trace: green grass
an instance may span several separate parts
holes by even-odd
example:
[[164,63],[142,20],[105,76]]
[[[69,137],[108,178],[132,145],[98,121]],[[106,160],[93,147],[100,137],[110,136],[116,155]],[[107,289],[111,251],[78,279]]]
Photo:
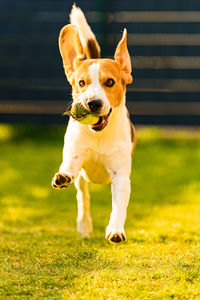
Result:
[[128,240],[125,244],[115,245],[108,243],[104,238],[104,233],[111,210],[111,201],[110,186],[90,185],[94,231],[90,240],[81,240],[76,230],[76,209],[75,190],[72,185],[66,190],[53,190],[50,185],[51,179],[61,163],[64,129],[63,127],[0,125],[0,132],[0,279],[0,299],[7,299],[196,299],[200,299],[200,135],[187,132],[170,133],[154,128],[138,129],[138,142],[133,163],[132,182],[132,191],[125,228]]

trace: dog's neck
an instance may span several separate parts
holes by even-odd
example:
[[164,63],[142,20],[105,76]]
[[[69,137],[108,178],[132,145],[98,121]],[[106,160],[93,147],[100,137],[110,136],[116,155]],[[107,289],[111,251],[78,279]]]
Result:
[[127,111],[126,107],[125,103],[126,103],[125,99],[125,95],[124,94],[123,99],[121,103],[118,107],[113,108],[112,111],[111,117],[109,121],[109,123],[112,123],[112,127],[114,124],[116,127],[116,122],[120,127],[120,122],[123,118],[125,114],[126,116],[126,109]]

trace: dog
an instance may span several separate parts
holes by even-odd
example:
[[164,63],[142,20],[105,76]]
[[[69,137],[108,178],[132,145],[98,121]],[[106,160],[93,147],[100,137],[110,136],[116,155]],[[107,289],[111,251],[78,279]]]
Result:
[[127,46],[127,32],[125,28],[122,37],[117,46],[113,59],[100,59],[100,47],[81,9],[73,5],[70,17],[71,24],[64,26],[61,31],[59,37],[59,47],[63,62],[63,66],[67,79],[72,87],[73,104],[80,102],[85,109],[89,112],[99,116],[98,123],[91,125],[86,125],[82,124],[70,117],[65,137],[63,153],[63,160],[58,173],[53,177],[52,186],[57,189],[65,188],[74,182],[77,192],[78,211],[77,222],[77,230],[84,238],[88,238],[91,234],[92,230],[92,221],[90,213],[90,198],[88,188],[88,182],[92,182],[98,184],[107,184],[111,182],[112,186],[112,210],[109,223],[106,229],[105,238],[111,242],[118,243],[125,241],[126,237],[124,227],[126,216],[126,212],[130,196],[131,185],[130,183],[131,163],[136,141],[135,129],[130,120],[125,103],[126,85],[132,83],[131,69],[131,61]]

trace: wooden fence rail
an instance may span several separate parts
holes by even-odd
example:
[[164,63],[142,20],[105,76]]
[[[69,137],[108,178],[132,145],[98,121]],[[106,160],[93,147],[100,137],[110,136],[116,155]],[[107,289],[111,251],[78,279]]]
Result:
[[[167,124],[200,125],[200,1],[193,0],[187,1],[172,0],[164,1],[145,0],[141,1],[128,0],[124,2],[120,0],[98,0],[94,1],[82,0],[75,3],[85,11],[88,20],[100,43],[104,57],[113,57],[114,51],[124,27],[128,29],[128,45],[133,67],[134,83],[127,88],[127,104],[136,123],[153,124]],[[66,0],[22,0],[18,1],[12,0],[1,0],[0,7],[0,122],[12,122],[13,120],[22,122],[29,121],[39,122],[44,121],[49,123],[67,121],[62,116],[63,109],[71,99],[70,87],[65,78],[57,43],[59,31],[69,20],[69,12],[74,1]]]

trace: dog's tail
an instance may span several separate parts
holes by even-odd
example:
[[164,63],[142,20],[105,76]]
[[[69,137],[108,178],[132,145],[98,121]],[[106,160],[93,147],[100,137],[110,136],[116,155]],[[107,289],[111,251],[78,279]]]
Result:
[[93,32],[88,24],[84,14],[81,9],[74,4],[70,15],[70,20],[71,24],[76,26],[78,30],[79,35],[81,42],[86,54],[87,58],[100,58],[100,47],[97,41]]

